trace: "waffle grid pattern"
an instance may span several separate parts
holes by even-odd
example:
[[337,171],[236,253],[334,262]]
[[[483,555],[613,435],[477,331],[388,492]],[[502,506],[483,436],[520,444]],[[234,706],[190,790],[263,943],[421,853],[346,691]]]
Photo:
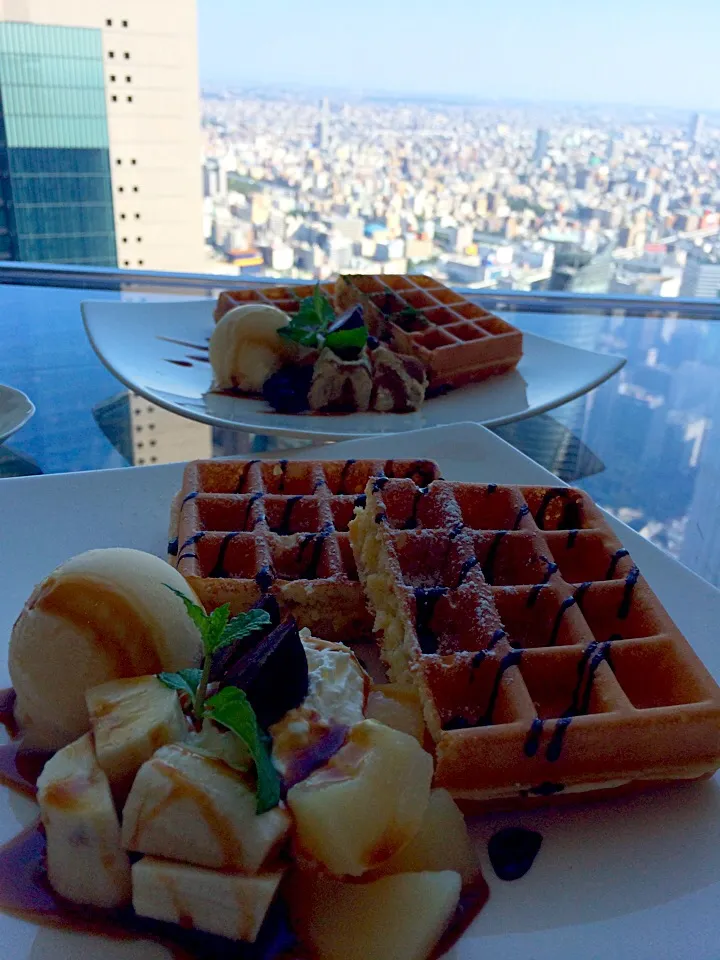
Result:
[[402,276],[347,275],[340,277],[335,285],[336,310],[342,311],[357,303],[362,303],[365,309],[366,323],[371,334],[390,341],[397,352],[415,355],[428,369],[430,387],[455,386],[508,370],[517,364],[522,352],[522,334],[515,327],[451,290],[433,278],[422,275]]
[[[214,318],[216,323],[232,308],[250,303],[258,303],[272,305],[291,315],[298,312],[301,300],[314,294],[315,285],[284,286],[276,285],[263,288],[253,287],[247,287],[220,293],[214,312]],[[335,284],[331,283],[320,284],[321,291],[332,301],[334,297]]]
[[436,780],[461,799],[478,800],[523,795],[545,795],[617,782],[687,778],[710,774],[720,765],[720,690],[682,636],[590,498],[577,489],[480,485],[437,481],[422,489],[411,481],[380,478],[368,483],[366,506],[350,529],[358,565],[378,626],[384,630],[383,651],[393,679],[409,679],[419,688],[437,753]]
[[324,639],[350,642],[369,638],[371,626],[347,531],[356,506],[362,505],[367,480],[378,473],[413,478],[420,483],[429,483],[439,475],[436,465],[429,461],[323,461],[197,461],[186,466],[183,486],[173,505],[169,550],[171,562],[186,577],[208,610],[230,601],[233,615],[248,609],[266,590],[275,595],[284,611],[295,615],[300,625],[309,627]]

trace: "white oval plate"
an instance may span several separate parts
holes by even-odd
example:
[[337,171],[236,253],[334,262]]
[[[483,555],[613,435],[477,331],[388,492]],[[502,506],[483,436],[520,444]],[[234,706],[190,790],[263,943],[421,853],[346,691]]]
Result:
[[355,413],[345,415],[277,414],[263,400],[208,393],[213,375],[207,358],[207,343],[213,328],[213,300],[196,299],[183,301],[156,302],[86,301],[81,304],[85,327],[92,346],[106,367],[130,389],[172,412],[208,424],[263,434],[277,434],[337,441],[382,433],[397,433],[471,420],[489,426],[498,426],[552,409],[593,389],[618,371],[625,363],[624,358],[587,351],[548,340],[528,333],[524,334],[524,353],[517,370],[428,400],[419,412],[407,414]]
[[28,422],[35,412],[35,406],[23,392],[15,388],[0,384],[0,443],[5,441]]
[[[490,901],[445,960],[717,960],[720,950],[720,776],[708,781],[672,787],[633,797],[476,818],[471,826],[491,891]],[[57,564],[78,552],[97,547],[126,546],[165,555],[170,502],[181,483],[183,464],[0,480],[12,506],[0,527],[0,543],[24,545],[6,566],[0,598],[0,686],[7,682],[7,642],[13,622],[34,585]],[[440,429],[286,452],[289,459],[373,458],[435,458],[448,480],[557,485],[559,480],[483,427],[467,423]],[[716,635],[720,614],[720,593],[618,520],[608,519],[667,609],[715,677],[720,680],[720,646]],[[18,960],[172,960],[166,948],[148,941],[116,941],[41,927],[0,913],[0,959]],[[513,823],[541,831],[544,842],[533,868],[520,880],[511,884],[497,879],[487,859],[487,841],[494,831]],[[0,787],[0,843],[10,839],[37,813],[33,802]]]

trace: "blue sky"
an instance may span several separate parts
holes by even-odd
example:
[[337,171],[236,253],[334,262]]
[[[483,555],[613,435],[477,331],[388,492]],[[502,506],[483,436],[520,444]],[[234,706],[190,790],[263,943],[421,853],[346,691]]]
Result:
[[494,0],[360,0],[354,4],[337,0],[198,0],[201,83],[210,84],[293,82],[320,86],[418,93],[457,93],[486,98],[587,101],[676,106],[700,109],[720,109],[720,0]]

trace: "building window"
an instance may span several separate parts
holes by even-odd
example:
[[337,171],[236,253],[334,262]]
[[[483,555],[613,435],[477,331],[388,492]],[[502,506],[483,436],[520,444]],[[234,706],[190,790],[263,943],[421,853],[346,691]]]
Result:
[[125,78],[125,82],[130,83],[132,79],[133,78],[129,75],[126,75]]
[[109,51],[108,54],[108,58],[112,59],[115,55],[113,51]]
[[129,25],[127,20],[123,20],[122,22],[122,26],[124,27],[128,27],[128,25]]
[[107,27],[111,27],[112,25],[112,19],[106,19],[106,25]]
[[152,446],[152,447],[156,446],[157,442],[157,441],[153,439],[149,441],[150,446]]
[[116,165],[121,165],[122,162],[121,158],[117,158],[115,162],[116,162]]
[[151,456],[150,458],[150,462],[152,463],[156,463],[158,462],[158,458],[155,456]]
[[130,53],[128,52],[124,52],[124,58],[127,60],[131,59],[130,58]]
[[118,188],[118,192],[121,193],[125,192],[124,191],[124,187],[123,186],[119,186]]
[[141,214],[139,213],[135,213],[134,216],[135,219],[138,220],[141,218]]
[[120,215],[120,219],[122,220],[126,219],[126,215],[125,213],[121,213]]
[[139,235],[136,239],[136,240],[138,243],[142,242],[142,237],[140,236]]
[[144,264],[144,260],[140,259],[139,261],[138,259],[138,266],[143,266]]
[[133,98],[132,96],[127,96],[127,102],[132,102]]
[[136,165],[137,163],[136,159],[134,158],[132,158],[131,161],[131,165]]
[[140,449],[144,447],[144,443],[143,441],[139,441],[136,445]]
[[139,191],[139,187],[137,186],[133,186],[133,192],[138,193]]
[[129,260],[125,260],[124,262],[123,260],[123,264],[125,267],[129,267],[130,263]]
[[112,95],[111,100],[113,102],[117,102],[117,98],[118,99],[116,95]]
[[111,82],[115,82],[116,80],[116,75],[110,75],[109,79],[110,79]]
[[128,242],[128,238],[127,237],[123,237],[122,240],[123,243],[127,243]]

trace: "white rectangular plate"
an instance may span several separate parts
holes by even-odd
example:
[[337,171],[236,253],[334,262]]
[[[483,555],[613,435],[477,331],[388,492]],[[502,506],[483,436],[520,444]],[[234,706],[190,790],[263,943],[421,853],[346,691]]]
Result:
[[420,411],[406,414],[356,413],[344,415],[278,414],[263,400],[209,392],[212,375],[205,348],[213,329],[213,300],[198,299],[185,301],[145,302],[85,301],[81,306],[88,338],[100,359],[116,377],[135,392],[177,414],[210,424],[264,434],[281,434],[299,437],[342,440],[377,434],[402,432],[472,420],[492,427],[544,412],[586,393],[616,373],[626,361],[620,357],[601,354],[554,342],[528,333],[524,334],[524,354],[516,370],[427,400]]
[[[473,824],[492,898],[450,957],[461,960],[717,960],[720,907],[720,791],[716,780],[678,786],[624,800],[602,801],[540,811],[478,818]],[[13,622],[34,584],[57,564],[75,553],[94,547],[130,546],[165,555],[170,498],[180,485],[181,464],[91,473],[12,479],[0,482],[5,508],[0,540],[6,560],[0,615],[0,662],[5,672],[7,638]],[[461,423],[453,427],[298,451],[300,459],[356,457],[437,459],[446,478],[466,481],[533,484],[560,483],[556,478],[482,427]],[[720,593],[621,523],[610,521],[668,610],[715,676],[720,677],[720,648],[716,631],[720,618]],[[3,960],[73,960],[84,956],[116,960],[156,960],[170,956],[163,947],[141,941],[91,943],[84,935],[37,928],[0,913],[0,940]],[[486,856],[486,841],[496,829],[511,822],[539,830],[545,839],[533,868],[519,881],[507,884],[495,878]],[[0,789],[0,840],[8,840],[33,813],[30,802]]]

